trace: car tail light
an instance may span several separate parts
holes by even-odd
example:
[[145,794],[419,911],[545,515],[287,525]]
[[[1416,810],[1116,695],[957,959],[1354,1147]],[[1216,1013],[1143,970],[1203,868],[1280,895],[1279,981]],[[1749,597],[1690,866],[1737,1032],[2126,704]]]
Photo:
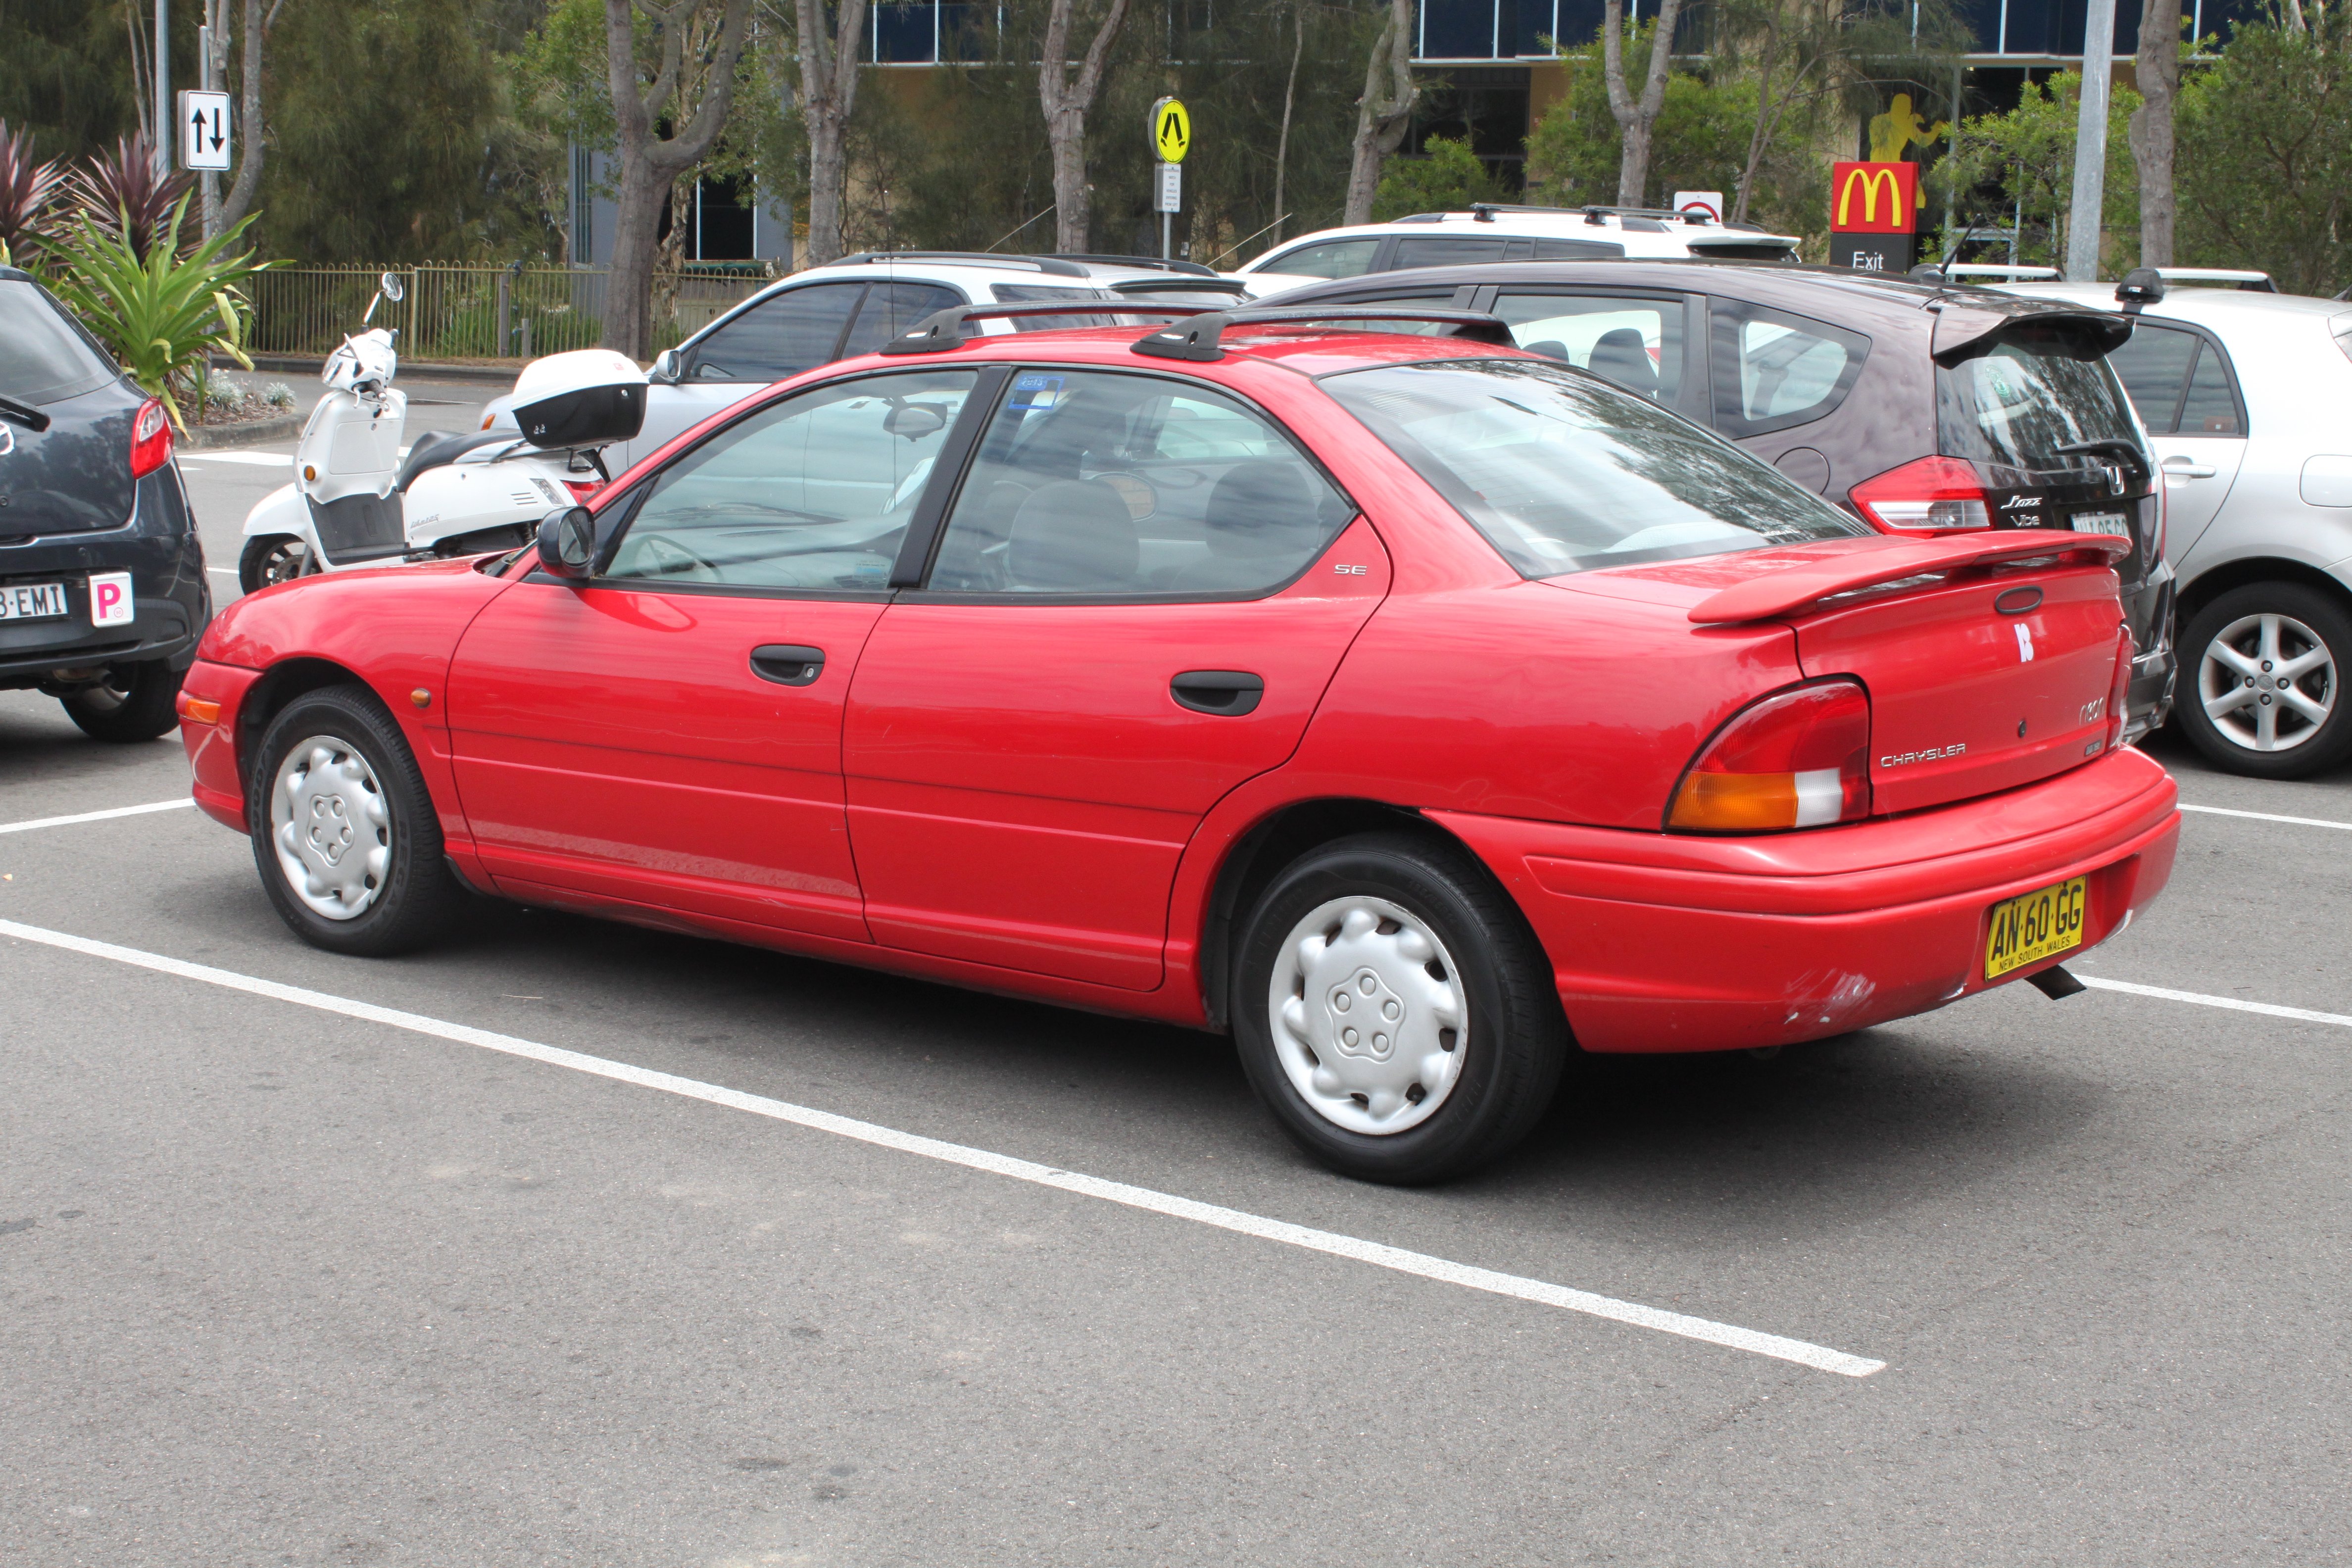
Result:
[[1990,528],[1992,521],[1986,491],[1974,468],[1968,461],[1931,455],[1857,483],[1850,491],[1851,499],[1873,523],[1890,531],[1927,532],[1946,530]]
[[1754,832],[1820,826],[1864,818],[1871,808],[1867,765],[1871,707],[1861,685],[1842,678],[1792,688],[1759,700],[1737,714],[1703,747],[1680,781],[1664,823],[1668,830]]
[[2105,750],[2111,751],[2119,743],[2126,722],[2129,690],[2137,648],[2129,626],[2126,625],[2119,629],[2116,658],[2109,691]]
[[566,480],[562,483],[572,495],[576,503],[584,505],[602,488],[599,483]]
[[161,402],[151,398],[142,405],[134,418],[130,455],[130,468],[132,479],[142,478],[162,468],[172,457],[173,440],[170,420]]

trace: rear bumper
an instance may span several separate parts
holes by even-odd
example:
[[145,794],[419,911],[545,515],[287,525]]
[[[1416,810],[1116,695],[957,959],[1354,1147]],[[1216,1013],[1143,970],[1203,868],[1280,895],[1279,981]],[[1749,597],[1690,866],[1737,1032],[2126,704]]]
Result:
[[2000,900],[2081,875],[2088,880],[2084,944],[1989,984],[2006,984],[2078,955],[2122,929],[2167,883],[2180,821],[2172,780],[2156,763],[2128,749],[2042,783],[1956,805],[1834,828],[1766,837],[1711,837],[1647,834],[1446,813],[1429,814],[1476,851],[1514,895],[1549,956],[1566,1014],[1581,1047],[1594,1052],[1690,1052],[1774,1046],[1832,1036],[1931,1010],[1981,990],[1989,911]]
[[[190,527],[179,489],[166,468],[138,481],[138,511],[123,527],[79,534],[48,535],[0,544],[0,584],[57,582],[65,584],[69,611],[65,616],[0,623],[0,690],[75,682],[71,671],[164,659],[178,668],[188,665],[211,616],[211,597],[200,543]],[[98,627],[91,619],[88,582],[92,574],[128,573],[132,580],[133,619],[127,625]]]

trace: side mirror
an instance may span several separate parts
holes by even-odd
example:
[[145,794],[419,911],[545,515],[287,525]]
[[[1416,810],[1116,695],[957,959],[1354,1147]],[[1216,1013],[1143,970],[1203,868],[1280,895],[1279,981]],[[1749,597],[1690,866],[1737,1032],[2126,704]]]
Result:
[[551,576],[568,581],[583,581],[590,575],[596,550],[593,516],[584,508],[575,506],[551,512],[541,521],[537,540],[538,566]]
[[404,296],[404,285],[396,274],[387,271],[380,276],[379,289],[383,297],[394,303],[400,303]]
[[657,353],[648,375],[648,380],[662,384],[677,384],[680,379],[683,368],[681,357],[674,348]]
[[936,405],[918,403],[898,405],[884,417],[883,427],[887,434],[899,437],[912,442],[934,434],[945,426],[947,420],[945,413]]

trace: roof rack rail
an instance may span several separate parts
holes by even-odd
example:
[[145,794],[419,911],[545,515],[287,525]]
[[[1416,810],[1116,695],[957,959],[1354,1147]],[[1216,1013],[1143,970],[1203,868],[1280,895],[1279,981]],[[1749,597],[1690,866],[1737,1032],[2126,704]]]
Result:
[[1150,333],[1131,345],[1132,352],[1147,356],[1211,363],[1223,358],[1222,335],[1231,327],[1291,322],[1414,321],[1454,325],[1454,336],[1505,346],[1516,346],[1507,325],[1489,312],[1450,309],[1378,306],[1337,309],[1308,304],[1294,307],[1267,307],[1202,312],[1187,321]]
[[1091,276],[1083,268],[1058,258],[1029,255],[940,250],[900,250],[856,253],[842,257],[834,265],[857,265],[914,260],[969,265],[988,265],[1013,268],[1027,267],[1049,275],[1084,278]]
[[1051,252],[1051,258],[1075,262],[1120,266],[1182,273],[1193,276],[1211,277],[1220,276],[1212,268],[1191,260],[1109,254]]
[[1994,277],[2014,281],[2037,281],[2058,280],[2063,276],[2059,268],[2046,266],[1981,263],[1951,263],[1941,267],[1940,270],[1947,278],[1958,279],[1979,277]]
[[877,352],[887,355],[939,353],[959,348],[982,335],[963,330],[972,321],[1039,317],[1125,317],[1192,316],[1216,313],[1213,307],[1192,304],[1156,304],[1142,300],[1094,302],[1077,300],[1030,304],[948,307],[929,316],[907,332],[885,342]]
[[2161,268],[2153,269],[2167,282],[2229,284],[2242,291],[2278,292],[2275,283],[2268,272],[2250,269],[2181,268]]

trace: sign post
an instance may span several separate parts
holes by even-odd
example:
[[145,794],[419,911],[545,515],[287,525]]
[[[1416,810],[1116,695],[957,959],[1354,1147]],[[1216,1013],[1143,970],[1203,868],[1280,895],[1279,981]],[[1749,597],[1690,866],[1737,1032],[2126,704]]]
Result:
[[1150,139],[1159,159],[1156,171],[1155,208],[1161,217],[1163,259],[1172,259],[1172,216],[1181,206],[1181,163],[1189,149],[1191,133],[1190,115],[1181,100],[1165,96],[1153,103],[1147,121]]
[[178,93],[181,167],[194,171],[227,171],[232,165],[230,97],[225,92],[184,90]]
[[1906,161],[1833,163],[1831,194],[1832,264],[1901,275],[1907,272],[1915,261],[1918,165]]

